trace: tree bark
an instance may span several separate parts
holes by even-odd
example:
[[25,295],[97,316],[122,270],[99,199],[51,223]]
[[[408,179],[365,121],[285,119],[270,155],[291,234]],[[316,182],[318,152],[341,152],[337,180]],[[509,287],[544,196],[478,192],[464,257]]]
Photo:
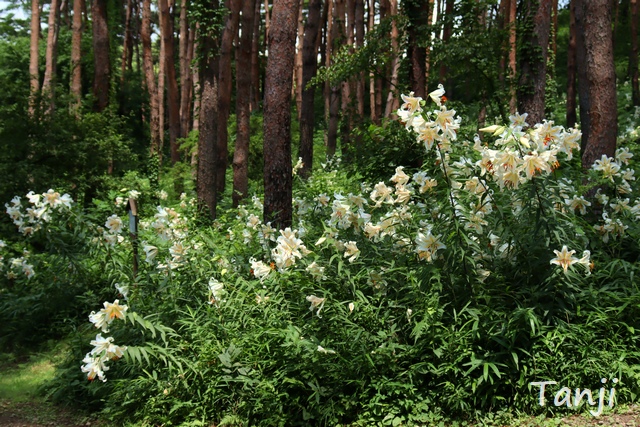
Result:
[[180,161],[180,154],[177,140],[180,136],[180,98],[174,62],[174,39],[173,22],[167,0],[158,0],[161,36],[163,40],[165,49],[164,54],[164,60],[167,90],[167,102],[169,117],[169,138],[171,158],[171,163],[174,164]]
[[[442,37],[442,43],[446,46],[450,39],[453,32],[454,8],[455,0],[443,0],[446,1],[445,6],[445,10],[444,14],[442,18],[444,23]],[[444,63],[440,65],[439,73],[439,77],[440,83],[444,84],[445,86],[449,86],[447,79],[448,69],[447,65]],[[448,88],[450,93],[453,88]]]
[[291,70],[293,66],[295,51],[296,22],[299,4],[298,0],[275,0],[272,15],[273,24],[270,32],[268,46],[269,56],[266,69],[264,121],[264,186],[265,190],[264,213],[264,221],[273,223],[275,227],[280,229],[291,226],[292,220],[292,167],[291,163],[290,100],[292,81]]
[[93,48],[94,50],[94,73],[93,92],[96,102],[93,108],[99,112],[103,111],[109,103],[110,79],[109,36],[107,22],[107,0],[93,0],[92,5]]
[[142,0],[142,21],[140,29],[140,35],[143,51],[143,61],[144,81],[149,97],[150,137],[151,135],[150,155],[157,156],[161,159],[160,123],[159,116],[158,93],[156,85],[153,60],[151,42],[151,0]]
[[55,93],[55,82],[57,55],[57,47],[59,24],[59,0],[52,0],[50,7],[48,23],[48,32],[45,59],[45,72],[42,87],[42,97],[50,101],[48,112],[52,112],[55,105],[54,99]]
[[220,46],[218,101],[218,145],[217,154],[218,156],[216,169],[217,173],[217,187],[219,195],[223,193],[226,185],[226,171],[228,164],[228,133],[227,124],[230,112],[233,81],[231,62],[232,56],[233,41],[237,33],[241,0],[229,0],[228,5],[230,10],[227,16]]
[[180,18],[179,25],[180,30],[179,49],[180,73],[180,107],[179,111],[180,121],[180,137],[185,138],[188,136],[190,124],[191,94],[192,96],[192,80],[190,66],[192,57],[194,38],[194,31],[190,30],[187,16],[188,4],[188,0],[181,0]]
[[82,51],[81,47],[82,43],[82,34],[83,28],[82,13],[84,0],[74,0],[73,11],[73,28],[71,54],[71,73],[70,92],[72,97],[70,110],[77,116],[81,107],[82,93],[82,74],[81,65]]
[[31,23],[30,46],[30,63],[29,67],[30,81],[30,92],[29,115],[33,117],[35,110],[35,105],[39,94],[39,49],[40,27],[40,9],[38,0],[31,0]]
[[319,32],[322,0],[310,0],[308,16],[304,28],[302,76],[302,94],[300,128],[300,141],[299,154],[302,159],[303,165],[299,175],[306,178],[311,175],[313,163],[314,110],[315,87],[311,88],[307,87],[309,81],[316,75],[317,69],[317,40],[319,36]]
[[[341,99],[340,94],[341,85],[335,83],[329,86],[328,124],[327,137],[327,157],[334,157],[337,147],[340,103]],[[340,25],[341,19],[344,19],[344,0],[333,0],[334,7],[331,15],[332,19],[331,30],[330,51],[330,55],[327,55],[327,59],[332,65],[334,60],[333,55],[339,48],[342,43]],[[343,12],[341,17],[339,12]]]
[[295,98],[297,117],[300,122],[302,101],[302,56],[304,32],[304,24],[305,24],[303,11],[305,0],[300,0],[300,4],[298,10],[298,22],[296,44],[296,51],[293,74],[294,84],[292,90],[292,96]]
[[[370,117],[372,122],[376,124],[380,124],[380,110],[377,101],[376,80],[376,76],[372,70],[369,75],[369,89],[370,111]],[[368,0],[368,15],[367,13],[369,31],[372,31],[375,25],[375,0]]]
[[631,38],[631,48],[629,56],[629,76],[632,88],[632,106],[640,106],[640,90],[639,83],[638,60],[638,5],[637,0],[630,0]]
[[[202,73],[200,81],[202,86],[199,126],[197,178],[196,189],[199,206],[204,209],[208,210],[209,216],[214,220],[216,216],[217,196],[216,174],[218,125],[218,80],[219,76],[218,47],[216,40],[210,33],[202,36],[201,42],[202,48],[200,54],[202,59],[200,68]],[[218,6],[214,3],[214,9]]]
[[121,59],[121,74],[120,78],[121,84],[125,82],[125,75],[127,71],[131,71],[131,62],[133,46],[133,40],[131,28],[133,5],[133,0],[126,0],[125,21],[124,25],[125,29],[124,35],[123,48]]
[[524,45],[528,47],[523,48],[520,60],[520,75],[518,87],[518,108],[521,113],[527,112],[529,124],[541,123],[544,117],[545,109],[545,96],[549,39],[551,20],[551,0],[526,0],[524,4],[524,16],[525,28],[532,27],[523,34]]
[[260,16],[261,1],[255,1],[254,20],[254,24],[252,42],[251,73],[252,77],[251,92],[251,103],[250,107],[251,111],[258,111],[260,107],[260,73],[260,25],[261,21]]
[[517,107],[517,91],[516,87],[517,75],[517,70],[516,66],[517,62],[516,15],[517,9],[516,11],[517,4],[516,0],[509,0],[509,6],[508,10],[509,12],[507,24],[509,31],[509,74],[508,78],[510,95],[509,108],[511,114],[515,114]]
[[254,16],[256,0],[242,0],[242,7],[241,32],[239,43],[236,52],[236,105],[237,133],[233,161],[233,206],[237,207],[241,200],[247,197],[248,191],[248,164],[250,140],[250,103],[252,76],[251,64],[252,60],[252,47],[254,24]]
[[[364,0],[355,0],[355,43],[357,48],[360,49],[364,47],[365,27],[365,20],[364,22],[365,13]],[[364,72],[361,72],[355,83],[356,88],[357,114],[360,119],[364,119],[365,80],[365,76]]]
[[390,15],[393,20],[391,34],[392,55],[390,83],[390,87],[388,93],[384,116],[388,117],[398,109],[399,105],[398,99],[399,95],[397,92],[398,88],[398,77],[400,65],[399,37],[399,33],[397,24],[398,4],[397,0],[390,0]]
[[577,51],[578,81],[582,138],[582,166],[588,168],[604,154],[611,157],[615,154],[617,131],[617,107],[615,71],[611,25],[611,13],[608,0],[577,0],[575,6],[575,15],[577,35]]
[[426,50],[424,46],[423,39],[428,36],[428,11],[429,2],[422,0],[410,0],[405,3],[407,17],[409,22],[408,29],[408,47],[410,62],[409,74],[410,90],[414,91],[416,96],[426,99]]
[[566,115],[567,127],[571,128],[575,127],[577,118],[576,105],[577,98],[576,95],[576,34],[575,11],[575,0],[571,0],[569,5],[570,23],[570,31],[567,55],[567,94]]

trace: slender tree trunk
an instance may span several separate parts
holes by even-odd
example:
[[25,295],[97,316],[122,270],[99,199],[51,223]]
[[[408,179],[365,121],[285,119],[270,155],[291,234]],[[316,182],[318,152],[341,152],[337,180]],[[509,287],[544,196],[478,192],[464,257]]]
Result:
[[236,51],[236,103],[237,133],[233,161],[233,206],[237,207],[241,200],[247,197],[248,191],[248,164],[250,140],[250,102],[252,75],[251,63],[252,59],[252,47],[254,24],[254,16],[256,0],[242,0],[241,36]]
[[[201,107],[201,100],[200,67],[196,66],[189,70],[192,72],[193,94],[193,104],[192,129],[199,132],[200,123],[199,119]],[[192,50],[192,57],[195,57],[197,51],[199,53],[199,43],[200,35],[198,22],[196,22],[195,27],[191,32],[193,40],[191,48]],[[196,182],[197,180],[198,160],[198,148],[196,145],[196,149],[191,152],[191,170],[192,176]]]
[[[355,40],[356,46],[359,50],[364,47],[365,26],[365,11],[364,0],[355,0]],[[364,112],[365,100],[365,75],[362,71],[355,83],[356,87],[357,114],[360,119],[364,118],[365,110]]]
[[265,16],[265,44],[268,43],[270,33],[271,13],[270,4],[269,0],[264,0]]
[[94,74],[93,91],[96,101],[94,108],[99,112],[103,111],[107,106],[109,102],[110,82],[109,34],[107,24],[107,0],[93,0],[92,5],[92,19],[93,37],[94,59]]
[[[453,32],[454,6],[455,0],[446,0],[444,17],[443,15],[444,24],[442,36],[442,43],[446,46],[450,39]],[[448,69],[445,63],[440,65],[439,75],[439,79],[442,84],[449,86],[447,79]],[[450,93],[453,88],[448,88]]]
[[[372,122],[379,125],[380,115],[380,111],[378,107],[377,101],[376,80],[376,76],[372,70],[369,75],[369,88],[370,110],[370,117]],[[375,25],[375,0],[368,0],[368,16],[367,14],[369,31],[372,31]]]
[[298,20],[296,48],[296,52],[294,64],[293,77],[294,84],[292,90],[292,95],[295,99],[296,105],[296,109],[298,121],[300,121],[302,100],[302,55],[304,31],[304,16],[303,11],[305,0],[299,0],[300,4],[298,10]]
[[179,24],[180,28],[179,51],[180,69],[180,107],[179,111],[180,121],[180,137],[185,138],[188,136],[190,124],[190,111],[191,105],[192,83],[190,65],[192,57],[194,38],[193,31],[190,30],[187,16],[188,0],[181,0],[180,20]]
[[149,97],[150,134],[151,138],[150,153],[153,156],[158,156],[161,161],[160,121],[159,114],[159,108],[158,91],[156,87],[156,80],[154,70],[151,41],[151,0],[142,0],[142,20],[140,30],[140,36],[142,44],[143,54],[143,59],[144,81]]
[[227,16],[220,47],[219,78],[218,97],[219,101],[218,110],[218,147],[217,152],[218,156],[216,169],[217,175],[217,186],[219,197],[224,192],[226,181],[225,176],[228,163],[228,133],[227,124],[231,107],[231,100],[233,84],[232,68],[231,66],[233,41],[237,32],[241,0],[229,0],[228,4],[230,11]]
[[260,13],[261,1],[255,1],[254,20],[254,24],[252,41],[251,72],[252,77],[251,92],[251,102],[250,107],[251,111],[258,111],[260,107],[260,62],[259,58],[260,50],[260,23],[261,25]]
[[423,0],[411,0],[405,3],[407,17],[409,22],[408,33],[408,47],[410,62],[409,74],[410,90],[414,91],[416,96],[426,98],[426,71],[425,67],[426,63],[426,51],[421,39],[425,37],[427,33],[428,21],[428,2]]
[[578,86],[579,90],[580,112],[582,136],[582,161],[583,167],[588,168],[604,154],[611,157],[615,154],[617,131],[617,107],[615,71],[611,25],[611,14],[608,0],[577,0],[575,6],[575,12],[577,43]]
[[45,72],[42,87],[42,93],[44,98],[50,100],[49,108],[49,112],[52,112],[54,108],[56,64],[57,60],[57,44],[59,24],[59,0],[52,0],[50,8],[48,23],[48,29],[47,44],[45,58]]
[[[341,101],[340,92],[341,87],[339,83],[330,85],[329,100],[329,118],[327,134],[327,154],[330,158],[335,154],[337,146],[339,119],[340,101]],[[333,0],[334,6],[332,15],[331,36],[331,55],[328,57],[333,65],[333,55],[342,44],[341,33],[341,28],[340,21],[344,19],[344,0]]]
[[391,34],[392,55],[393,55],[391,66],[390,88],[388,93],[385,111],[385,117],[388,117],[398,109],[399,103],[398,99],[399,95],[397,92],[398,88],[398,75],[400,66],[399,37],[399,33],[397,25],[398,4],[397,0],[390,0],[390,13],[393,20]]
[[265,93],[264,124],[264,187],[265,191],[264,212],[264,222],[271,222],[279,229],[291,226],[292,220],[292,181],[290,115],[291,74],[295,53],[296,20],[299,4],[298,0],[274,0],[273,17],[273,25],[270,32],[268,46],[269,56],[267,64],[265,85],[268,89]]
[[431,49],[433,37],[432,36],[434,31],[430,29],[433,24],[434,8],[434,0],[427,0],[427,24],[429,29],[427,34],[428,40],[427,45],[425,49],[425,79],[424,77],[425,85],[425,93],[428,94],[429,93],[428,86],[430,74],[431,64],[430,65],[431,57]]
[[31,0],[31,23],[30,46],[30,63],[29,67],[30,81],[30,92],[29,115],[33,117],[35,110],[36,102],[39,96],[39,49],[40,27],[40,8],[38,0]]
[[631,17],[630,15],[631,23],[630,22],[631,30],[631,48],[629,56],[629,77],[631,81],[632,91],[632,106],[640,106],[640,90],[639,83],[638,60],[638,5],[637,0],[631,0],[630,5]]
[[[159,120],[160,142],[160,151],[163,151],[165,136],[165,96],[166,74],[166,45],[163,37],[160,37],[160,44],[158,66],[158,112]],[[158,13],[161,13],[159,9]]]
[[[198,146],[197,180],[196,189],[198,201],[201,208],[206,208],[211,218],[215,219],[217,202],[216,167],[217,160],[218,114],[218,93],[219,63],[219,48],[218,43],[212,34],[203,34],[199,43],[201,47],[200,56],[201,60],[200,69],[202,73],[200,80],[202,85]],[[212,10],[217,9],[217,1],[214,0]]]
[[[323,63],[326,68],[330,67],[331,63],[333,39],[334,32],[333,27],[333,18],[334,0],[327,0],[325,7],[326,12],[325,29],[325,42],[323,45],[325,54]],[[331,87],[329,81],[325,81],[324,86],[323,97],[325,101],[325,106],[324,110],[325,114],[325,120],[328,126],[329,122],[330,101]]]
[[82,49],[81,51],[83,25],[82,16],[82,12],[84,0],[74,0],[73,11],[73,28],[71,54],[71,74],[70,91],[72,98],[70,110],[77,116],[81,107],[82,93],[82,72],[81,67]]
[[125,15],[125,30],[124,35],[123,48],[121,60],[121,74],[120,78],[121,84],[124,83],[125,77],[126,72],[131,70],[131,52],[133,49],[133,40],[131,28],[133,5],[133,0],[127,0],[126,4]]
[[[340,83],[340,111],[343,119],[337,123],[340,125],[341,153],[344,158],[348,158],[350,143],[351,113],[350,103],[351,95],[351,88],[348,80],[345,80]],[[352,51],[353,35],[347,31],[347,19],[350,9],[349,4],[353,0],[336,0],[336,16],[338,17],[336,23],[339,33],[339,37],[333,42],[337,49],[346,43],[350,52]],[[337,47],[335,43],[338,42]]]
[[164,60],[166,77],[168,109],[169,117],[169,139],[172,165],[180,161],[180,155],[177,140],[181,134],[180,129],[180,98],[174,62],[174,39],[173,22],[167,0],[158,0],[161,36],[164,42]]
[[304,164],[299,174],[305,178],[311,175],[313,163],[314,108],[315,87],[309,88],[307,86],[309,81],[316,75],[317,69],[317,40],[319,36],[319,32],[321,13],[321,6],[322,0],[309,0],[309,11],[306,23],[304,27],[302,82],[301,84],[303,89],[302,95],[300,129],[300,142],[299,153],[303,163]]
[[567,58],[567,94],[566,115],[567,127],[571,128],[575,126],[577,118],[576,105],[577,98],[576,95],[576,34],[575,11],[575,0],[571,0],[569,5],[570,21],[570,31]]
[[529,124],[541,123],[544,117],[545,109],[545,96],[549,39],[551,20],[551,0],[526,0],[524,6],[524,22],[527,27],[532,24],[532,29],[522,35],[529,49],[522,52],[520,64],[521,68],[518,89],[518,106],[520,113],[529,113],[528,120]]
[[509,110],[511,114],[515,114],[517,107],[517,90],[516,86],[517,78],[517,70],[516,66],[517,62],[516,16],[516,11],[517,4],[516,0],[510,0],[509,9],[509,16],[507,24],[509,31],[509,74],[508,78],[510,93]]

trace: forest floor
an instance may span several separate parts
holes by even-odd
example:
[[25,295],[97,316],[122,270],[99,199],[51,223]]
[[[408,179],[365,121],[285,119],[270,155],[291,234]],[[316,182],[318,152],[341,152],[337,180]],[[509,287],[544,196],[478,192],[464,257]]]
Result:
[[[0,427],[115,427],[115,426],[82,411],[58,407],[45,400],[39,392],[41,385],[55,374],[55,357],[51,354],[40,354],[19,360],[0,360]],[[552,418],[521,417],[507,423],[496,421],[488,421],[473,426],[478,427],[627,427],[640,427],[640,405],[618,407],[612,412],[596,417],[591,416],[586,410],[584,414],[565,417],[559,416]],[[439,423],[438,426],[448,427]]]

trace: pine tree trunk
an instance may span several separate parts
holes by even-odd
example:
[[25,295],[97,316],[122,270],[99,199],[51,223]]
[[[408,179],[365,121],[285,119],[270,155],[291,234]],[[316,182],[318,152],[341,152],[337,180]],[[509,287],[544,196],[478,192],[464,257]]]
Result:
[[426,63],[426,50],[422,45],[421,40],[427,33],[428,21],[428,1],[422,0],[411,0],[405,3],[407,17],[409,22],[408,30],[408,47],[410,62],[409,74],[410,90],[414,92],[416,96],[426,98],[426,71],[425,67]]
[[42,87],[42,92],[43,98],[48,99],[50,102],[48,111],[51,113],[53,111],[55,104],[54,100],[55,94],[55,81],[56,73],[57,51],[57,44],[59,24],[59,0],[52,0],[50,7],[48,23],[48,29],[47,44],[45,58],[45,72]]
[[151,41],[151,0],[142,0],[142,20],[140,30],[140,35],[143,52],[142,57],[144,76],[144,83],[149,96],[150,137],[151,135],[150,155],[158,156],[161,161],[161,148],[158,91],[156,85],[156,80],[154,70]]
[[388,93],[384,116],[389,117],[399,108],[399,94],[397,93],[398,79],[398,75],[400,66],[399,37],[399,33],[397,25],[398,4],[397,0],[390,0],[390,15],[393,20],[392,25],[391,36],[392,54],[393,56],[391,66],[390,87]]
[[524,6],[524,25],[528,28],[530,24],[532,28],[523,34],[523,41],[529,46],[529,50],[524,50],[520,62],[520,76],[518,84],[518,108],[520,113],[528,113],[528,123],[533,124],[543,122],[545,111],[545,96],[549,39],[551,20],[551,0],[526,0]]
[[133,48],[133,40],[131,28],[133,5],[133,0],[127,0],[126,4],[125,15],[125,24],[124,22],[125,30],[124,35],[123,48],[121,60],[121,74],[120,78],[121,84],[124,83],[125,79],[126,72],[131,70],[131,63],[130,59]]
[[302,159],[303,166],[300,171],[300,175],[305,178],[311,175],[313,164],[314,109],[315,87],[309,88],[307,86],[309,81],[316,75],[317,69],[317,40],[319,37],[319,32],[322,0],[309,0],[309,11],[306,23],[304,27],[302,78],[301,84],[303,89],[301,107],[300,132],[300,141],[299,154]]
[[167,102],[169,117],[169,138],[171,158],[171,163],[174,164],[180,161],[180,154],[177,140],[180,136],[180,98],[174,62],[174,40],[173,21],[167,0],[158,0],[161,36],[164,42],[164,53],[167,93]]
[[[327,141],[327,157],[334,157],[337,147],[340,103],[341,99],[340,94],[340,84],[334,84],[329,86],[329,99]],[[330,55],[326,56],[333,65],[333,55],[339,48],[341,44],[341,39],[340,20],[344,18],[344,14],[340,15],[341,10],[344,12],[343,6],[344,0],[333,0],[334,7],[332,13]]]
[[94,50],[94,74],[93,91],[96,101],[94,109],[99,112],[103,111],[109,103],[110,79],[109,36],[107,22],[107,0],[93,0],[92,5],[93,48]]
[[259,58],[260,50],[260,23],[261,25],[260,13],[261,1],[255,1],[254,18],[254,24],[252,41],[251,72],[252,79],[251,90],[251,101],[250,108],[251,112],[260,110],[260,62]]
[[30,63],[29,67],[30,81],[30,92],[29,115],[33,117],[35,110],[35,105],[39,96],[39,49],[40,27],[40,9],[38,0],[31,0],[31,23],[30,46]]
[[[365,26],[365,20],[364,22],[365,13],[364,0],[355,0],[355,41],[356,47],[360,49],[364,46]],[[364,72],[361,72],[355,83],[356,87],[356,110],[360,120],[364,119],[365,91],[365,76]]]
[[237,207],[241,200],[247,197],[248,191],[248,164],[250,140],[250,103],[252,76],[252,71],[251,67],[254,24],[254,16],[256,0],[242,0],[242,7],[241,34],[236,53],[236,103],[237,133],[233,161],[233,206]]
[[631,20],[630,27],[631,25],[631,48],[629,56],[629,76],[632,88],[632,106],[640,106],[640,90],[639,83],[638,60],[638,5],[637,0],[631,0],[630,4]]
[[[442,36],[442,41],[445,47],[450,39],[453,32],[454,6],[455,0],[446,0],[445,9],[444,15],[442,17],[444,24]],[[450,86],[447,80],[448,69],[445,63],[440,65],[439,74],[439,81],[446,86]],[[447,87],[450,94],[452,90],[451,87]]]
[[290,126],[291,122],[290,103],[292,80],[291,70],[294,62],[298,10],[299,4],[298,0],[274,0],[271,29],[268,44],[269,55],[266,67],[264,121],[264,187],[265,191],[264,212],[264,222],[271,222],[278,229],[292,226],[292,185],[291,140]]
[[[370,117],[372,122],[376,124],[380,124],[380,110],[377,102],[376,77],[372,70],[369,75],[369,90],[370,112]],[[368,27],[370,32],[375,26],[375,0],[368,0]]]
[[82,96],[82,72],[81,65],[82,51],[81,47],[82,43],[82,33],[83,29],[82,12],[84,0],[74,0],[73,11],[73,28],[71,54],[71,74],[70,91],[72,99],[70,109],[77,117],[81,106]]
[[193,31],[190,31],[187,16],[188,0],[181,0],[181,4],[179,26],[180,33],[179,44],[180,80],[180,106],[179,110],[180,124],[180,138],[185,138],[188,136],[190,124],[190,114],[192,85],[190,65],[191,59],[191,54],[193,43]]
[[[158,106],[160,146],[160,152],[164,151],[163,150],[165,138],[165,96],[166,74],[166,58],[165,42],[163,37],[160,37],[160,44],[158,64],[158,84],[157,88]],[[158,13],[161,13],[159,9]]]
[[615,154],[617,131],[617,104],[615,71],[611,25],[611,13],[608,0],[577,0],[575,6],[575,18],[576,22],[578,81],[582,138],[582,166],[588,168],[604,154],[611,157]]
[[[215,219],[216,215],[217,198],[216,171],[217,162],[218,110],[218,82],[219,72],[218,55],[216,55],[218,48],[216,41],[211,35],[206,35],[201,38],[202,49],[200,53],[202,59],[200,63],[202,92],[200,99],[198,154],[196,191],[200,209],[207,209],[210,217]],[[218,7],[214,4],[214,8]]]
[[515,114],[517,107],[517,91],[516,87],[517,75],[517,70],[516,66],[517,62],[516,16],[516,8],[517,4],[516,0],[510,0],[509,11],[509,18],[507,23],[509,30],[509,74],[508,78],[510,93],[509,109],[511,114]]
[[294,84],[292,91],[292,96],[295,97],[297,117],[299,122],[301,116],[302,94],[302,56],[304,32],[304,18],[303,11],[305,0],[300,0],[300,4],[298,10],[298,19],[296,51],[293,74]]
[[217,154],[218,156],[216,169],[217,175],[217,184],[218,194],[220,195],[224,192],[226,183],[226,171],[228,164],[228,132],[227,125],[231,107],[231,100],[233,85],[232,67],[231,66],[233,41],[237,33],[241,0],[229,0],[228,5],[230,10],[227,16],[220,47],[219,78],[218,97],[219,101],[218,110],[218,145]]
[[576,105],[577,98],[576,95],[576,35],[575,12],[575,0],[571,0],[569,5],[570,21],[570,31],[567,55],[567,94],[566,115],[567,127],[572,128],[575,126],[577,118]]

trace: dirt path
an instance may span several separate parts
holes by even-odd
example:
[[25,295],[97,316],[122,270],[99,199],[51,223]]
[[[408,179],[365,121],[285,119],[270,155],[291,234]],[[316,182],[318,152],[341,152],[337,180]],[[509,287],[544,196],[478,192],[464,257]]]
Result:
[[104,425],[83,415],[79,415],[64,409],[54,407],[47,403],[36,401],[27,401],[17,402],[4,399],[0,401],[0,427],[88,427],[93,426],[95,427]]

